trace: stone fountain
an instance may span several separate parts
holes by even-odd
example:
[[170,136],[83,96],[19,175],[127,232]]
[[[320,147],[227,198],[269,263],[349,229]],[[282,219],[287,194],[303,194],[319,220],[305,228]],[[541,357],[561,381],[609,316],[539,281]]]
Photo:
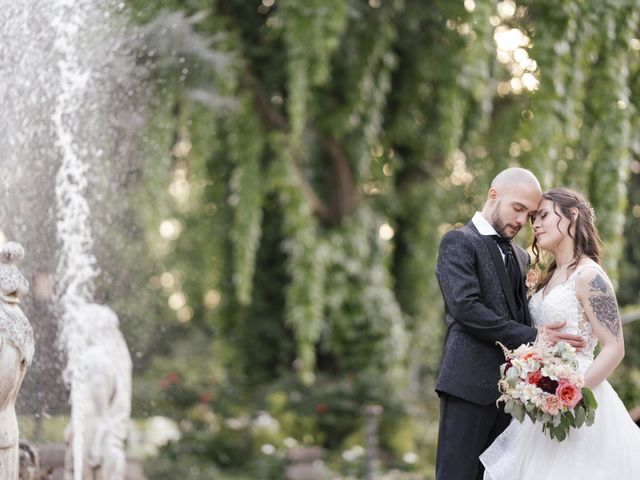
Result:
[[[117,189],[127,182],[128,174],[141,159],[133,150],[143,118],[137,99],[144,97],[138,84],[140,78],[125,26],[124,2],[88,0],[0,0],[0,30],[4,33],[0,56],[0,103],[3,113],[0,117],[0,162],[4,168],[0,184],[0,244],[4,236],[21,238],[30,253],[22,268],[27,278],[33,279],[34,295],[23,305],[38,330],[38,359],[25,383],[25,394],[20,400],[21,413],[33,413],[40,422],[50,414],[59,415],[67,409],[65,396],[70,393],[74,480],[83,480],[84,463],[106,465],[99,459],[117,457],[116,453],[98,453],[97,443],[122,444],[123,435],[114,421],[94,426],[94,411],[88,399],[95,393],[89,373],[95,366],[88,355],[96,350],[90,335],[98,329],[89,311],[96,297],[96,277],[108,285],[109,279],[99,267],[95,252],[100,250],[102,235],[98,234],[98,245],[93,241],[96,225],[105,230],[111,218],[116,218],[125,206]],[[0,471],[0,480],[11,478]],[[24,350],[22,359],[32,359]]]
[[0,479],[5,480],[17,480],[19,473],[19,431],[15,408],[15,403],[27,369],[33,359],[34,351],[34,339],[32,327],[20,307],[20,297],[28,292],[28,282],[13,263],[24,258],[24,251],[21,245],[13,242],[0,248]]

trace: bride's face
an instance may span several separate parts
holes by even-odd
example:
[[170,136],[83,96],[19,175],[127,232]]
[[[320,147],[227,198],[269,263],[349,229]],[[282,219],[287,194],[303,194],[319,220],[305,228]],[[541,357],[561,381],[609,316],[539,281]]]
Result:
[[569,231],[571,224],[570,220],[555,211],[553,202],[544,198],[539,204],[533,223],[533,228],[539,248],[549,251],[554,251],[560,248],[561,242],[571,242]]

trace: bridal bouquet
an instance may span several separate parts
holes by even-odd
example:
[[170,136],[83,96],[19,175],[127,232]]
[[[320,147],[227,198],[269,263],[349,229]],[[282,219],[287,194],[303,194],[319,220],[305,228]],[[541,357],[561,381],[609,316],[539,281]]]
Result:
[[560,342],[555,345],[545,343],[525,344],[512,351],[498,342],[505,355],[506,361],[500,368],[501,378],[498,384],[501,394],[498,403],[503,402],[505,411],[522,423],[526,414],[534,422],[541,422],[543,429],[551,438],[560,441],[565,439],[570,429],[593,424],[597,403],[591,390],[585,387],[583,377],[578,371],[578,362],[575,349],[565,342]]

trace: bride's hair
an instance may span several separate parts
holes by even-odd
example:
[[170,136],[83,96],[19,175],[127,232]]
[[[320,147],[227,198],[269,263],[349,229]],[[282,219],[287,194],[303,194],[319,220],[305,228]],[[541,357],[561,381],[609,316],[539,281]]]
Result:
[[[588,257],[600,265],[601,261],[600,246],[601,242],[595,222],[595,212],[584,198],[577,192],[564,188],[554,188],[542,194],[542,199],[552,201],[554,211],[557,215],[567,218],[570,222],[568,233],[574,241],[574,255],[569,267],[575,267],[582,257]],[[557,267],[555,258],[547,269],[541,283],[537,286],[536,291],[543,289],[550,279]],[[535,257],[534,266],[539,262],[540,252],[535,236],[532,247]],[[571,210],[575,208],[578,212],[577,218],[574,220]],[[575,226],[574,236],[570,231]]]

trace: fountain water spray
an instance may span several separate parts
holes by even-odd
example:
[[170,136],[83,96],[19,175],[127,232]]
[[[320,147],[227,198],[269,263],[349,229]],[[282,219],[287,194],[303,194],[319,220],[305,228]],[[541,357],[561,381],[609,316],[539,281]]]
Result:
[[[98,271],[95,251],[106,259],[121,252],[127,241],[127,232],[119,228],[129,206],[127,188],[145,160],[139,147],[147,112],[146,67],[136,63],[136,55],[145,40],[130,28],[125,3],[118,0],[0,0],[0,26],[2,45],[0,52],[0,103],[3,113],[0,117],[0,162],[4,172],[0,179],[0,227],[7,237],[21,241],[29,253],[22,267],[35,286],[27,300],[24,313],[31,314],[38,337],[36,361],[22,394],[23,413],[57,413],[66,406],[59,374],[62,359],[56,346],[64,350],[66,363],[64,379],[70,390],[72,443],[73,479],[79,480],[87,470],[86,460],[91,429],[83,420],[89,413],[86,361],[89,331],[95,331],[95,320],[83,307],[94,302],[94,284]],[[100,282],[109,293],[111,273],[107,270]],[[58,335],[58,346],[50,341]]]
[[83,367],[82,356],[87,347],[86,325],[79,314],[83,306],[93,300],[93,281],[97,274],[96,261],[92,253],[93,241],[90,224],[90,208],[86,197],[88,164],[85,158],[92,153],[87,148],[74,142],[76,130],[80,127],[78,113],[81,108],[91,80],[91,71],[82,65],[79,49],[87,2],[75,0],[56,0],[55,16],[51,23],[57,31],[54,47],[62,58],[57,63],[61,83],[52,118],[57,139],[56,144],[62,155],[62,161],[56,178],[57,234],[61,247],[58,269],[59,302],[62,309],[62,323],[61,340],[68,357],[65,377],[71,388],[71,399],[73,440],[74,480],[81,480],[83,469],[83,407],[88,394],[86,374]]

